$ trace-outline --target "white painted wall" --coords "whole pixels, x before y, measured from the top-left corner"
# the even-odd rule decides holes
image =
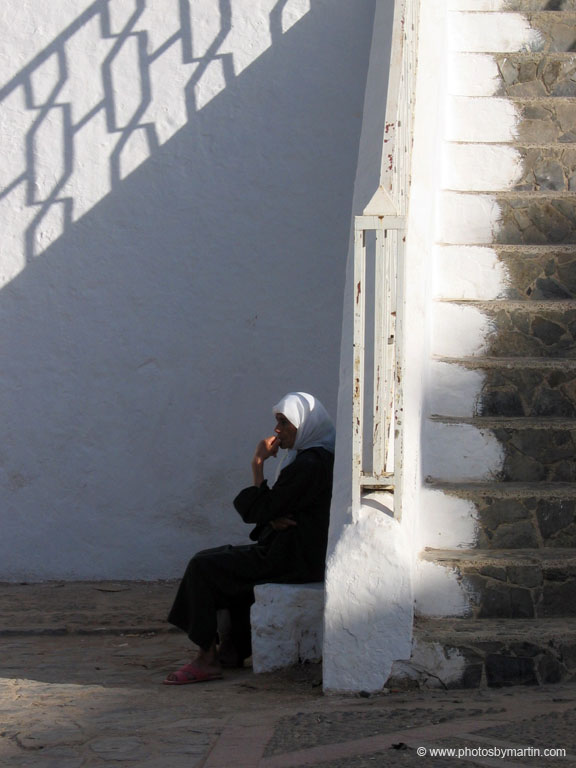
[[[0,97],[1,164],[0,239],[0,447],[0,580],[158,578],[179,575],[189,556],[200,547],[244,540],[245,531],[230,503],[236,492],[250,481],[249,461],[256,440],[272,429],[271,406],[289,389],[310,390],[335,411],[342,291],[374,0],[94,0],[61,0],[57,4],[31,0],[3,0],[0,16],[5,30]]]

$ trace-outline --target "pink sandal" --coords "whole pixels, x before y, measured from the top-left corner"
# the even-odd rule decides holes
[[[173,673],[170,673],[164,681],[164,684],[171,685],[180,685],[203,682],[220,679],[224,676],[218,671],[211,672],[198,667],[193,661]]]

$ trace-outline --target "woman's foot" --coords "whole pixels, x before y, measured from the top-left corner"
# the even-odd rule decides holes
[[[174,673],[170,673],[164,681],[164,684],[171,685],[182,685],[220,679],[223,677],[221,667],[215,667],[201,666],[197,661],[193,661],[182,667]]]
[[[173,685],[181,685],[220,679],[222,678],[222,669],[218,659],[216,643],[215,642],[206,650],[200,649],[194,659],[190,663],[185,665],[174,673],[170,673],[164,681],[164,684]]]

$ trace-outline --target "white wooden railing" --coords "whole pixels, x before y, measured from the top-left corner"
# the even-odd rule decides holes
[[[354,375],[353,398],[353,508],[359,510],[364,492],[378,490],[395,491],[402,464],[402,382],[401,357],[404,256],[406,217],[408,202],[415,83],[419,0],[396,0],[395,6],[380,181],[380,187],[362,214],[354,219]],[[399,500],[394,498],[394,515],[400,517]]]

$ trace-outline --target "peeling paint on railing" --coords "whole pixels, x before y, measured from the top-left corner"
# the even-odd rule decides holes
[[[404,232],[410,180],[410,165],[412,134],[412,118],[415,83],[419,0],[396,0],[386,114],[379,188],[361,216],[356,216],[354,223],[354,284],[356,288],[354,315],[353,469],[353,509],[360,510],[363,490],[396,489],[402,462],[401,432],[402,397],[400,355],[402,336],[402,284],[405,237]],[[373,248],[373,271],[374,291],[370,298],[372,305],[368,305],[367,262],[367,234],[372,232],[375,238]],[[395,516],[400,517],[401,503],[395,499]],[[372,377],[367,374],[367,355],[371,361]],[[367,342],[367,322],[372,324]],[[371,403],[371,416],[366,413]]]

